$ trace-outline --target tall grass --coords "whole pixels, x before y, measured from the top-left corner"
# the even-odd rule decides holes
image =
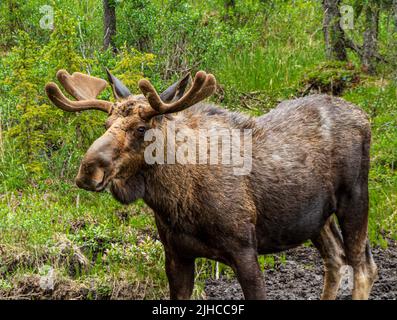
[[[303,72],[308,68],[315,65],[324,60],[324,56],[321,48],[303,48],[303,51],[298,48],[287,48],[281,43],[273,43],[267,47],[256,47],[225,55],[220,58],[216,73],[219,80],[226,87],[230,87],[239,92],[263,91],[270,95],[277,94],[281,96],[288,96],[288,93],[295,89],[296,81],[301,77]]]
[[[3,162],[4,160],[4,148],[3,137],[3,133],[1,121],[1,116],[0,119],[0,161]]]
[[[297,0],[292,3],[278,5],[267,13],[268,17],[263,22],[263,29],[261,38],[248,46],[244,46],[231,50],[225,49],[211,65],[219,81],[227,90],[239,93],[247,93],[260,90],[270,97],[282,99],[288,97],[296,88],[297,81],[301,79],[305,71],[325,60],[324,49],[324,44],[321,26],[321,6],[318,2],[302,1]]]

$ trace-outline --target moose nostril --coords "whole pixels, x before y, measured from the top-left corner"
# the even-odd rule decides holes
[[[82,189],[87,189],[87,186],[83,179],[80,177],[76,177],[75,182],[78,187]]]
[[[105,182],[105,177],[106,173],[104,169],[102,168],[98,168],[98,167],[92,170],[90,170],[88,174],[85,170],[80,168],[80,172],[79,173],[75,179],[75,182],[78,187],[89,191],[98,191],[104,186]]]
[[[112,134],[105,134],[94,142],[88,150],[81,163],[79,171],[75,181],[76,185],[80,188],[91,191],[100,191],[104,189],[108,181],[108,177],[113,168],[112,159],[115,152],[114,142],[114,138]]]

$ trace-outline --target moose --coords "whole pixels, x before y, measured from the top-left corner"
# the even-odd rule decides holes
[[[54,105],[69,112],[97,109],[107,113],[106,132],[91,145],[82,160],[76,179],[77,186],[90,191],[100,192],[108,187],[114,198],[125,205],[141,198],[153,210],[158,231],[165,253],[165,266],[168,279],[171,299],[190,299],[193,291],[195,259],[202,257],[222,262],[232,268],[241,286],[245,299],[266,299],[264,280],[258,261],[258,255],[275,253],[296,247],[310,240],[318,250],[324,262],[324,281],[321,299],[336,299],[344,265],[350,265],[353,270],[353,299],[368,299],[373,284],[377,277],[377,267],[372,256],[367,236],[369,155],[371,132],[367,115],[358,107],[338,97],[316,94],[282,102],[265,115],[254,117],[202,102],[216,91],[216,81],[214,76],[203,71],[198,71],[192,80],[189,73],[159,95],[149,80],[141,79],[138,84],[141,94],[133,95],[123,83],[106,69],[108,77],[116,102],[101,100],[96,97],[108,86],[105,80],[76,72],[71,75],[65,70],[58,70],[57,78],[64,88],[75,100],[66,97],[54,82],[46,83],[46,93]],[[226,164],[146,163],[144,153],[149,143],[144,135],[152,129],[158,129],[166,134],[166,128],[172,123],[177,130],[189,129],[196,133],[200,128],[212,130],[219,128],[250,129],[252,133],[252,168],[246,175],[234,175],[232,166]]]

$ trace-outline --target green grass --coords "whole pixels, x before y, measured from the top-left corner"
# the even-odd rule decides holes
[[[232,88],[238,92],[247,92],[259,90],[265,91],[268,95],[274,92],[281,93],[287,93],[308,67],[314,66],[325,59],[322,51],[315,47],[297,48],[293,51],[291,46],[279,42],[273,42],[267,47],[254,47],[249,50],[238,52],[221,57],[219,66],[216,70],[217,77],[221,83],[226,85]]]
[[[70,278],[77,288],[95,279],[95,285],[87,294],[94,292],[107,285],[112,285],[116,282],[127,281],[131,284],[145,283],[149,279],[153,279],[148,285],[144,296],[135,291],[136,297],[164,297],[167,289],[163,267],[164,263],[162,244],[152,236],[155,232],[153,217],[141,202],[127,207],[120,206],[109,194],[94,195],[80,190],[70,184],[48,185],[46,190],[41,192],[35,189],[5,194],[0,198],[0,215],[1,273],[3,277],[0,294],[6,295],[10,284],[21,275],[37,274],[44,265],[52,265],[59,275]],[[76,259],[77,251],[89,260],[85,268],[80,268]],[[134,298],[132,291],[129,297]],[[101,296],[107,297],[102,291]]]
[[[325,60],[324,45],[321,30],[318,26],[320,21],[318,11],[322,9],[318,5],[304,1],[297,1],[293,4],[286,4],[269,13],[270,17],[264,26],[262,39],[247,47],[239,48],[231,52],[226,49],[209,67],[216,73],[217,79],[226,91],[226,104],[237,108],[241,107],[238,102],[240,94],[261,91],[264,95],[264,105],[253,113],[258,114],[274,106],[276,101],[290,96],[296,92],[296,84],[304,75],[306,71]],[[290,31],[294,33],[292,37]]]

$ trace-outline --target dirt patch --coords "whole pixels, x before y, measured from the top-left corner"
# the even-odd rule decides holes
[[[94,279],[83,282],[76,281],[59,276],[55,271],[53,276],[28,275],[22,276],[13,283],[13,288],[9,290],[0,290],[0,300],[4,299],[9,300],[107,300],[111,299],[118,300],[133,300],[152,299],[154,292],[159,293],[162,299],[166,298],[166,293],[157,288],[155,283],[151,281],[137,281],[133,282],[122,278],[114,279],[109,278],[100,282],[95,281]]]
[[[323,281],[323,267],[321,258],[314,247],[301,247],[287,251],[285,263],[277,263],[280,259],[280,256],[276,255],[276,263],[274,269],[265,270],[265,278],[267,294],[268,299],[275,300],[314,300],[319,299],[321,294]],[[379,269],[379,278],[375,283],[369,299],[381,300],[397,300],[397,242],[391,240],[388,249],[382,249],[377,247],[372,250],[376,262]],[[229,279],[221,278],[217,280],[213,279],[207,280],[205,290],[207,299],[242,299],[243,297],[239,283],[234,279]],[[338,299],[346,300],[351,299],[351,282],[348,268],[346,268],[346,273],[342,281],[341,287],[338,294]]]
[[[33,300],[54,299],[58,300],[63,299],[71,300],[82,299],[87,299],[90,292],[89,288],[88,288],[83,285],[77,284],[72,281],[64,281],[57,280],[51,288],[43,284],[42,278],[38,275],[31,275],[22,277],[16,281],[12,290],[0,293],[0,298],[10,300]]]

